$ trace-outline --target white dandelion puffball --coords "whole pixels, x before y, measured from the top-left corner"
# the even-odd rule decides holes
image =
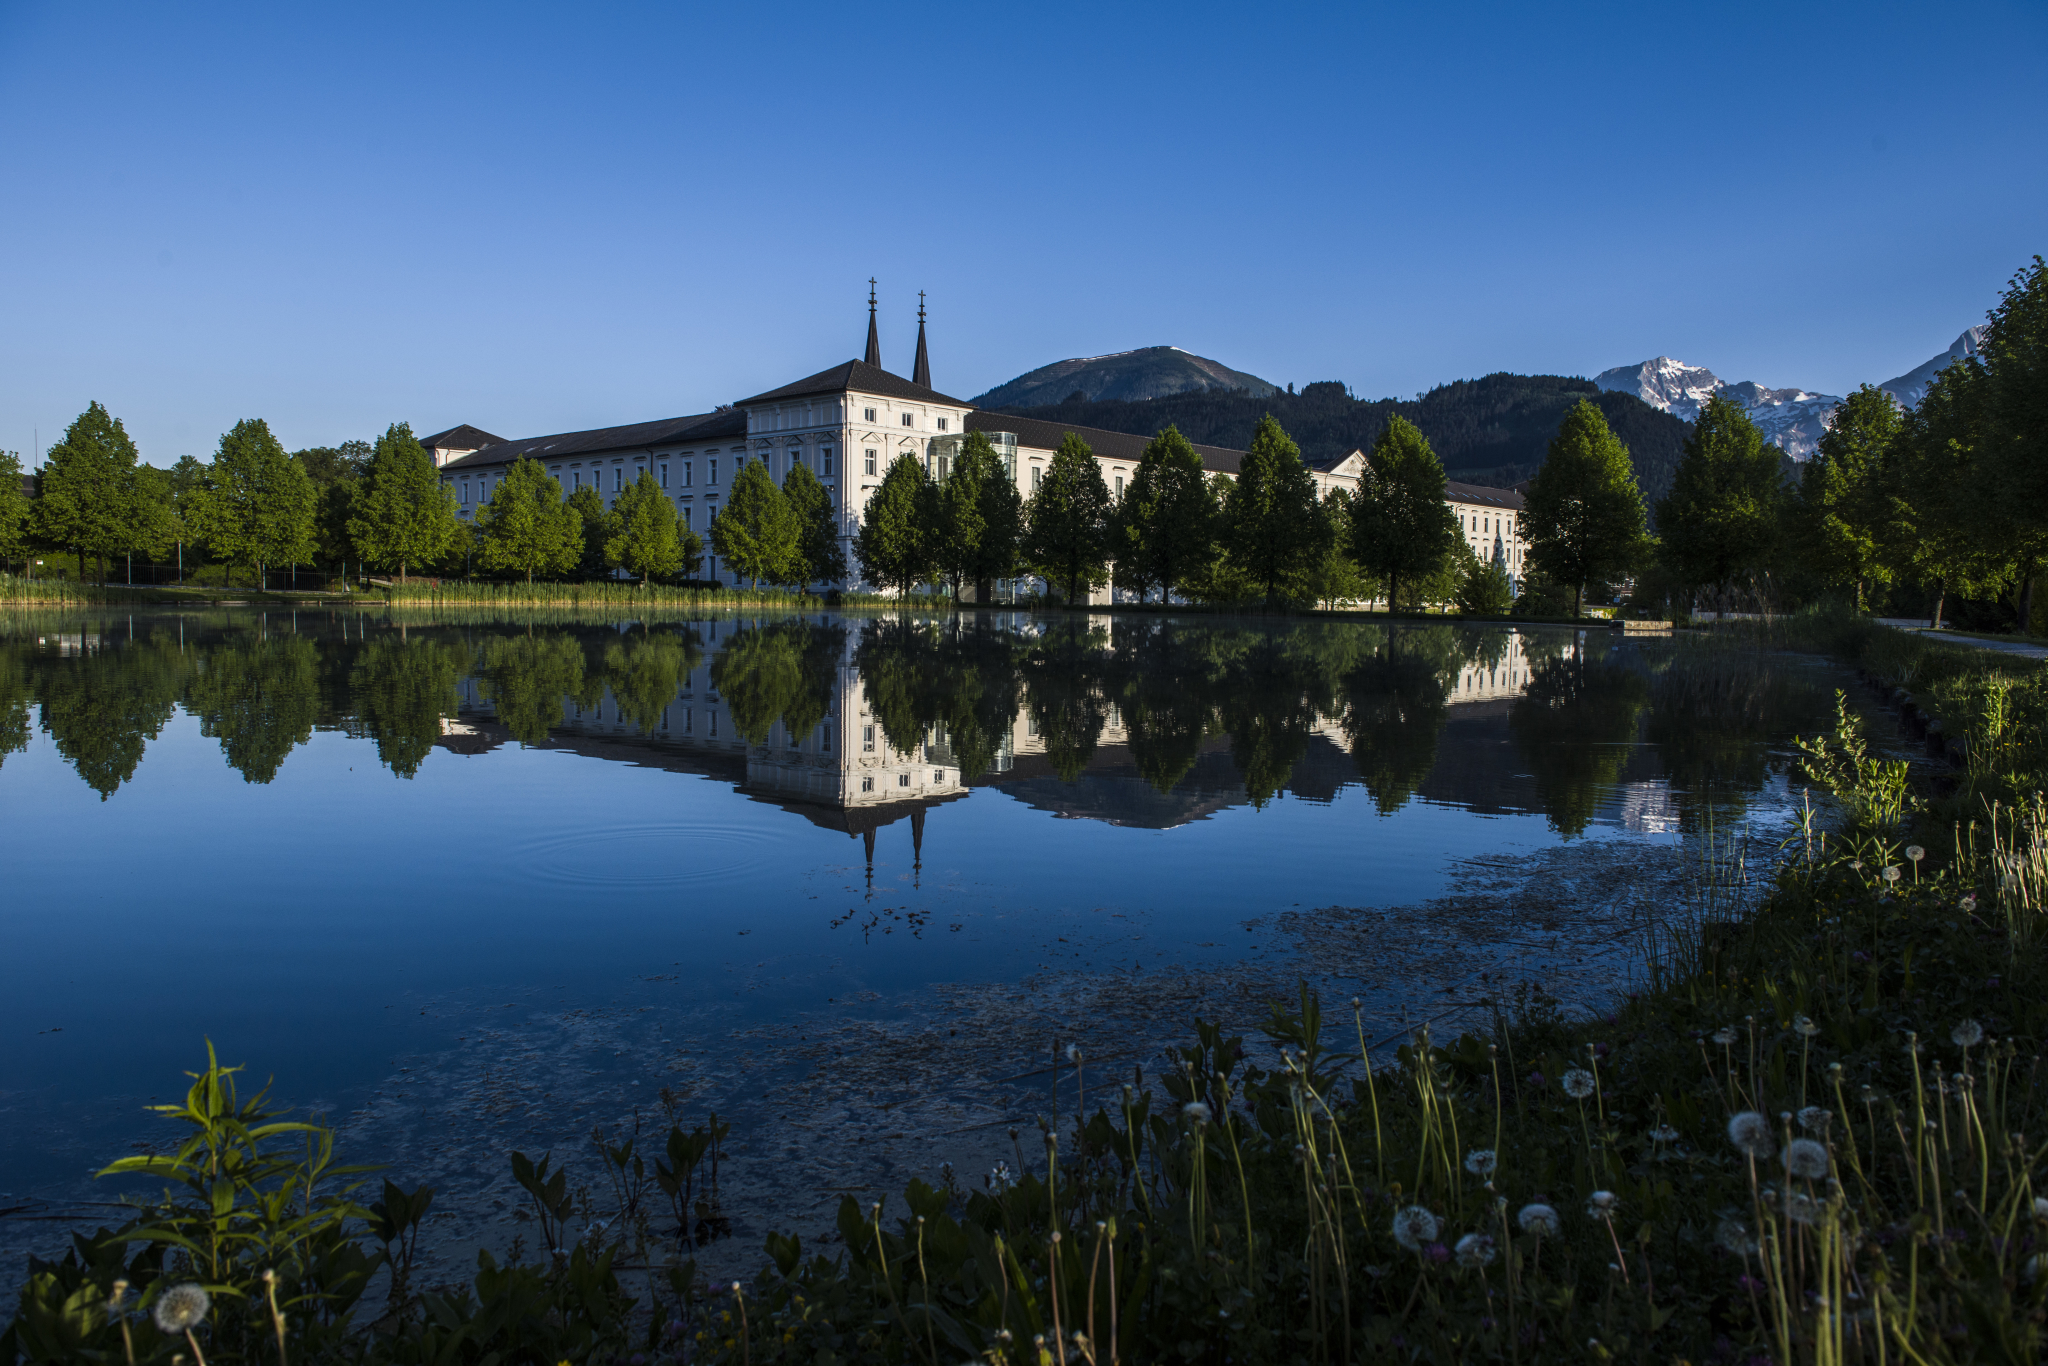
[[[1812,1038],[1820,1032],[1820,1028],[1807,1016],[1803,1014],[1795,1014],[1792,1024],[1792,1028],[1795,1032],[1806,1038]]]
[[[1817,1180],[1825,1178],[1829,1172],[1830,1159],[1827,1147],[1813,1139],[1801,1138],[1792,1140],[1784,1152],[1784,1164],[1789,1174],[1807,1180]]]
[[[1392,1232],[1398,1244],[1407,1251],[1419,1251],[1425,1243],[1436,1240],[1440,1225],[1436,1216],[1419,1205],[1404,1208],[1395,1215],[1392,1224]]]
[[[1517,1215],[1517,1222],[1524,1231],[1540,1236],[1558,1236],[1562,1227],[1560,1215],[1552,1206],[1539,1202],[1526,1205]]]
[[[1902,875],[1902,869],[1897,865],[1889,865],[1883,871],[1884,880],[1889,883],[1895,883],[1899,881]]]
[[[1712,1036],[1713,1042],[1720,1046],[1726,1048],[1732,1045],[1738,1037],[1737,1033],[1732,1027],[1724,1026]]]
[[[1915,845],[1908,845],[1904,853],[1908,859],[1916,864],[1924,859],[1926,850],[1921,846]]]
[[[1497,1254],[1494,1238],[1480,1233],[1468,1233],[1460,1238],[1455,1245],[1454,1251],[1460,1265],[1469,1268],[1480,1268],[1491,1264]]]
[[[1583,1069],[1570,1068],[1565,1071],[1561,1080],[1562,1088],[1569,1097],[1581,1100],[1591,1095],[1595,1088],[1595,1080],[1591,1073]]]
[[[1796,1118],[1802,1129],[1810,1133],[1824,1133],[1828,1128],[1832,1119],[1832,1112],[1820,1106],[1806,1106],[1797,1112]]]
[[[1678,1130],[1667,1123],[1661,1123],[1648,1132],[1653,1142],[1661,1144],[1668,1144],[1676,1142],[1681,1136]]]
[[[1973,1019],[1966,1019],[1955,1026],[1951,1032],[1951,1039],[1957,1046],[1966,1048],[1975,1046],[1983,1040],[1983,1030],[1981,1024]]]
[[[1801,1193],[1790,1193],[1785,1200],[1785,1214],[1793,1222],[1810,1226],[1819,1220],[1823,1207],[1820,1201]]]
[[[1497,1153],[1490,1149],[1481,1149],[1468,1152],[1463,1164],[1469,1172],[1482,1178],[1490,1177],[1497,1169]]]
[[[2048,1222],[2048,1197],[2036,1197],[2033,1201],[2032,1208],[2033,1216],[2040,1221]]]
[[[1183,1116],[1191,1123],[1197,1125],[1206,1125],[1213,1120],[1213,1112],[1206,1103],[1199,1101],[1191,1101],[1182,1107]]]
[[[1717,1231],[1717,1241],[1726,1250],[1740,1256],[1747,1256],[1758,1247],[1746,1227],[1737,1220],[1730,1218],[1722,1221]]]
[[[1964,895],[1959,901],[1959,909],[1967,913],[1971,913],[1975,911],[1977,904],[1977,895],[1973,892]]]
[[[1603,1190],[1596,1190],[1587,1199],[1586,1212],[1588,1217],[1602,1219],[1611,1218],[1618,1208],[1619,1198],[1614,1192]]]
[[[158,1330],[168,1335],[182,1334],[197,1326],[206,1316],[210,1303],[208,1293],[197,1283],[183,1283],[166,1289],[157,1299],[152,1312],[154,1322]]]
[[[1733,1116],[1728,1123],[1727,1132],[1730,1139],[1742,1152],[1753,1157],[1768,1158],[1775,1152],[1775,1145],[1771,1124],[1767,1117],[1755,1111],[1744,1111]]]

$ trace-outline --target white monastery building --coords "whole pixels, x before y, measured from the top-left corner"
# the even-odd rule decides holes
[[[721,495],[747,460],[761,460],[778,483],[801,462],[823,483],[839,512],[849,562],[866,507],[894,460],[919,460],[931,478],[944,480],[967,432],[984,432],[1028,501],[1064,435],[1074,432],[1091,446],[1113,498],[1121,498],[1151,438],[984,411],[932,388],[922,305],[912,378],[883,370],[872,291],[866,355],[707,413],[628,425],[508,441],[466,424],[421,439],[468,521],[515,461],[537,459],[561,484],[565,498],[586,485],[597,490],[607,504],[648,469],[674,502],[682,525],[705,536],[719,511]],[[1513,490],[1450,483],[1445,494],[1476,555],[1501,565],[1519,583],[1526,547],[1518,527],[1523,498]],[[1355,489],[1366,463],[1363,451],[1309,464],[1320,497],[1334,488]],[[1244,451],[1195,444],[1207,472],[1234,479]],[[707,551],[706,578],[723,579],[731,572]],[[1111,590],[1101,589],[1090,600],[1105,603]]]

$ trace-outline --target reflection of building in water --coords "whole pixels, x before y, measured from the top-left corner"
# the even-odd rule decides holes
[[[1666,780],[1645,780],[1623,784],[1617,822],[1631,832],[1649,834],[1675,834],[1681,831],[1681,814]]]
[[[608,687],[589,698],[562,697],[545,747],[713,777],[830,829],[865,835],[910,815],[920,836],[923,811],[982,786],[999,787],[1022,801],[1067,816],[1154,828],[1173,827],[1248,801],[1228,733],[1203,739],[1192,767],[1164,794],[1140,777],[1128,721],[1114,701],[1102,701],[1101,723],[1078,774],[1059,777],[1028,696],[994,742],[993,758],[974,773],[960,768],[945,726],[931,723],[907,750],[893,746],[854,659],[861,633],[849,629],[839,643],[819,721],[799,734],[778,716],[757,743],[749,740],[714,680],[716,659],[736,628],[726,623],[709,623],[704,656],[645,730],[629,719],[627,709]],[[1479,640],[1477,656],[1446,666],[1438,676],[1449,719],[1468,715],[1492,733],[1512,700],[1527,690],[1534,666],[1523,634],[1503,632]],[[1344,715],[1316,714],[1306,730],[1310,745],[1290,776],[1288,787],[1304,800],[1329,801],[1360,780]],[[461,682],[459,715],[442,723],[441,748],[464,754],[484,753],[511,738],[497,719],[484,682],[474,676]],[[1489,757],[1466,770],[1447,754],[1438,776],[1483,809],[1502,805],[1490,792],[1503,764]],[[1024,614],[982,614],[983,627],[1019,638],[1035,636],[1043,625]],[[1545,640],[1552,655],[1572,656],[1578,646]],[[1112,628],[1101,637],[1107,655]],[[1089,625],[1112,626],[1104,616]]]

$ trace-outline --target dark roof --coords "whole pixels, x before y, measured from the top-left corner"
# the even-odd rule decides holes
[[[897,398],[941,403],[961,407],[970,407],[965,401],[942,394],[863,361],[854,360],[773,390],[739,401],[743,405],[821,394],[856,391]]]
[[[21,476],[22,489],[23,495],[29,499],[33,499],[38,496],[37,475],[33,473],[26,473]]]
[[[1065,434],[1071,432],[1085,441],[1097,456],[1113,459],[1139,460],[1150,441],[1150,437],[1058,423],[1008,414],[977,410],[968,414],[965,425],[969,431],[1008,432],[1015,434],[1020,445],[1039,449],[1056,450]],[[1238,474],[1244,451],[1201,445],[1193,445],[1207,471]]]
[[[1519,511],[1524,505],[1523,495],[1515,490],[1446,481],[1446,499]]]
[[[447,463],[444,470],[508,464],[521,458],[548,460],[573,455],[624,449],[638,449],[677,442],[743,438],[746,432],[746,415],[732,408],[711,413],[498,443]]]
[[[462,424],[437,434],[419,439],[422,447],[476,451],[490,446],[503,444],[505,439],[468,424]]]

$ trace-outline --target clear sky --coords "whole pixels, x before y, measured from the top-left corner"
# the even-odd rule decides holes
[[[1665,353],[1735,379],[1839,393],[1917,366],[1982,317],[2011,273],[2048,247],[2048,4],[1761,5],[773,5],[0,4],[0,449],[46,447],[92,398],[123,418],[153,464],[207,453],[238,418],[265,417],[290,448],[370,436],[401,419],[422,434],[466,421],[510,438],[704,411],[860,354],[868,276],[880,279],[885,365],[909,372],[918,289],[929,291],[935,386],[963,398],[1053,360],[1170,342],[1283,384],[1337,378],[1373,398],[1499,370],[1583,374]]]

